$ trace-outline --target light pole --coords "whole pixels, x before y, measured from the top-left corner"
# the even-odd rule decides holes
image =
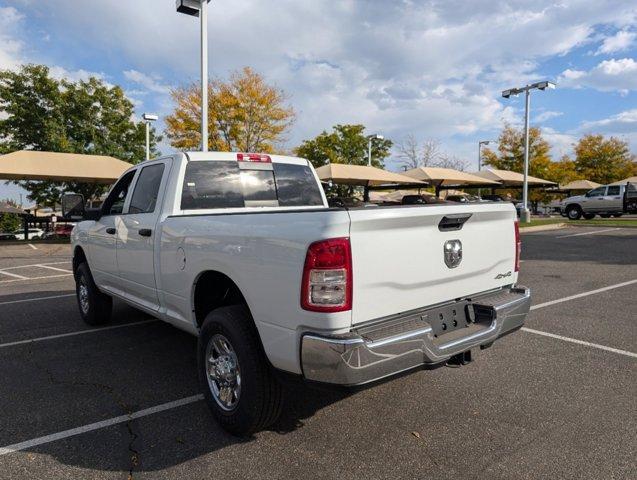
[[[207,18],[207,11],[209,0],[176,0],[176,8],[177,12],[186,14],[191,16],[200,17],[201,41],[201,113],[201,148],[202,152],[208,152],[208,51]]]
[[[478,163],[478,169],[480,172],[482,164],[481,159],[481,149],[483,145],[488,145],[491,143],[497,143],[493,140],[486,140],[482,141],[479,141]]]
[[[146,138],[146,160],[150,160],[150,123],[158,120],[158,115],[145,113],[142,116],[145,122]]]
[[[524,158],[523,202],[523,209],[521,213],[521,221],[525,223],[530,222],[530,213],[528,207],[528,181],[529,159],[529,129],[530,91],[534,89],[542,90],[555,88],[556,84],[549,81],[543,81],[521,87],[509,89],[502,92],[502,97],[507,99],[512,96],[516,96],[524,92],[525,94],[525,120],[524,133],[525,137]]]
[[[378,134],[373,134],[368,136],[367,135],[368,141],[368,166],[372,166],[371,160],[372,158],[371,153],[372,141],[376,139],[381,140],[385,139],[382,135]]]

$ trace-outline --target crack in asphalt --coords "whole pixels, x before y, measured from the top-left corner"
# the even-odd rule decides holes
[[[127,447],[130,455],[130,461],[127,479],[132,480],[135,469],[139,466],[140,455],[139,451],[135,449],[134,444],[138,436],[133,429],[133,421],[132,414],[134,413],[132,409],[115,390],[114,388],[109,385],[93,382],[61,380],[57,379],[49,368],[40,364],[33,355],[32,344],[29,344],[28,351],[28,356],[37,369],[45,372],[48,377],[51,384],[58,386],[74,386],[95,388],[104,392],[113,400],[128,418],[126,426],[130,439]]]

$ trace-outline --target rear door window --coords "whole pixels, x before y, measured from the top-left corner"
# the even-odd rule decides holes
[[[620,186],[609,186],[608,189],[606,196],[616,196],[620,195]]]
[[[135,185],[128,212],[133,214],[142,213],[152,213],[155,209],[164,169],[164,164],[161,163],[145,167],[141,171]]]
[[[323,200],[319,187],[309,166],[279,163],[272,163],[272,169],[257,168],[253,169],[234,161],[192,161],[187,164],[182,193],[181,210],[253,207],[300,206],[323,206]]]

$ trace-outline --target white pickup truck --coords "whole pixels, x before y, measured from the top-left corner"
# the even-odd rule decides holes
[[[468,363],[471,349],[489,347],[496,339],[521,327],[530,307],[530,289],[516,284],[521,244],[513,205],[506,203],[444,204],[341,208],[329,208],[317,175],[308,160],[276,155],[202,152],[182,153],[142,163],[125,172],[111,190],[99,211],[84,210],[82,198],[71,194],[63,199],[66,218],[84,218],[72,232],[73,266],[81,315],[89,325],[103,324],[110,319],[113,296],[198,337],[198,370],[205,399],[222,427],[241,436],[264,428],[276,421],[282,402],[281,380],[291,374],[307,381],[343,385],[360,385],[427,364],[449,362]]]

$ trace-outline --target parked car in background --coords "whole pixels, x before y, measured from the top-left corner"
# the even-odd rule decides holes
[[[221,152],[180,153],[140,163],[123,174],[110,191],[100,210],[80,212],[82,220],[72,232],[73,267],[79,311],[85,322],[93,326],[109,321],[114,297],[199,337],[196,355],[200,383],[206,401],[216,419],[226,430],[243,436],[274,423],[282,409],[282,377],[346,386],[361,385],[428,364],[468,364],[472,348],[485,348],[522,326],[531,304],[530,289],[517,284],[521,242],[514,210],[508,203],[394,205],[330,208],[312,164],[301,158],[273,155]],[[62,205],[84,205],[84,201],[63,200]]]
[[[572,220],[577,220],[581,218],[591,219],[600,214],[601,218],[620,217],[624,212],[624,198],[626,191],[626,185],[603,185],[587,192],[586,194],[574,196],[564,199],[561,203],[560,214]]]
[[[45,234],[45,231],[39,228],[28,228],[28,240],[34,240],[43,238]],[[23,229],[19,229],[21,230],[16,230],[13,234],[16,240],[25,240],[25,234]]]
[[[5,241],[16,240],[15,233],[13,232],[0,232],[0,241]]]
[[[70,238],[71,233],[75,225],[73,224],[57,224],[54,230],[46,232],[43,238],[49,239],[50,238]]]
[[[402,197],[401,204],[404,205],[432,204],[443,204],[448,202],[432,195],[406,195]]]
[[[473,203],[482,201],[483,200],[479,197],[471,195],[448,195],[445,199],[446,201],[458,203]]]

